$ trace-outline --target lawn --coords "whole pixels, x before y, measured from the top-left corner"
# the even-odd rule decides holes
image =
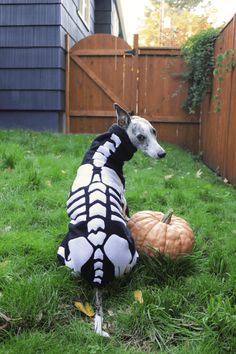
[[[93,320],[79,312],[74,306],[74,301],[93,302],[93,292],[84,281],[72,274],[67,268],[59,266],[56,259],[57,248],[67,230],[68,221],[65,205],[69,189],[86,148],[92,139],[91,135],[67,135],[13,131],[0,131],[0,138],[0,280],[0,353],[19,354],[41,353],[45,354],[136,353],[232,353],[236,353],[236,273],[236,189],[226,184],[195,157],[172,145],[164,144],[168,156],[160,161],[155,161],[138,153],[125,167],[127,198],[131,214],[139,210],[148,209],[163,211],[173,208],[175,213],[189,222],[197,238],[192,254],[175,261],[164,257],[149,258],[141,255],[138,265],[129,275],[116,281],[104,290],[105,328],[111,335],[110,339],[99,337],[93,333]],[[145,301],[141,304],[134,299],[134,290],[141,290]]]

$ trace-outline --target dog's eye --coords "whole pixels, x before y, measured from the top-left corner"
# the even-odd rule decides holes
[[[157,133],[156,135],[156,131],[153,127],[152,132],[156,137]]]
[[[137,139],[141,142],[142,142],[146,139],[144,135],[140,134],[138,136],[137,134]]]

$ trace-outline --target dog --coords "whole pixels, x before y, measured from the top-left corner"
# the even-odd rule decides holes
[[[114,107],[116,111],[117,121],[107,132],[95,138],[85,155],[72,186],[67,203],[67,212],[70,219],[69,230],[58,250],[58,258],[60,263],[81,274],[96,290],[96,302],[97,310],[95,318],[95,331],[100,334],[108,336],[102,329],[101,293],[97,290],[111,281],[116,277],[120,277],[131,270],[137,262],[138,256],[132,236],[126,224],[125,212],[127,205],[124,195],[125,183],[123,171],[124,162],[130,160],[138,149],[153,158],[158,159],[164,158],[166,154],[165,150],[158,143],[156,137],[156,131],[150,123],[144,118],[130,114],[115,102]]]

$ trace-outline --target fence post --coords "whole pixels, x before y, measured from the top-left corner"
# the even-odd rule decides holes
[[[69,41],[69,37],[68,32],[65,36],[66,62],[66,68],[65,86],[65,110],[66,116],[65,133],[69,133],[70,131],[70,108],[69,103],[70,95],[69,88],[70,82],[69,84],[70,74],[70,58]]]
[[[132,92],[133,97],[132,100],[132,110],[134,111],[134,115],[138,113],[138,81],[139,77],[138,58],[139,53],[138,46],[139,37],[138,34],[134,34],[133,41],[134,56],[133,57],[133,73]]]

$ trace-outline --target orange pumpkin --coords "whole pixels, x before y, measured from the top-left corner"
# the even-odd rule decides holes
[[[128,226],[134,239],[137,250],[142,251],[151,256],[155,254],[155,250],[163,254],[166,254],[174,258],[180,255],[186,254],[191,252],[193,246],[194,238],[193,231],[187,222],[183,219],[174,215],[171,209],[165,216],[162,212],[148,211],[142,211],[138,212],[131,217],[128,222]]]

